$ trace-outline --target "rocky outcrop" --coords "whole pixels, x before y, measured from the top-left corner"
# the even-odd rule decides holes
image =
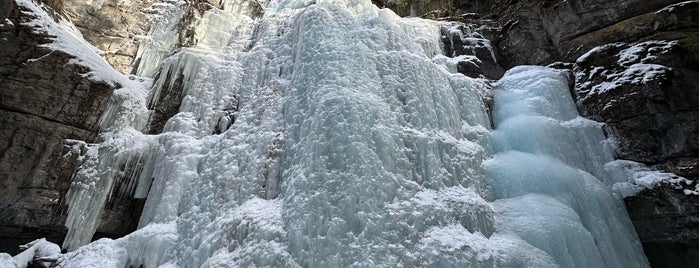
[[[373,3],[379,7],[389,8],[401,16],[422,16],[435,11],[442,11],[443,15],[458,15],[459,11],[460,10],[454,9],[454,4],[459,1],[447,0],[434,0],[430,1],[412,0],[372,0]]]
[[[25,242],[44,236],[59,244],[65,231],[61,202],[67,190],[85,143],[95,139],[98,128],[98,121],[114,89],[113,85],[88,79],[85,75],[89,70],[82,66],[70,63],[74,56],[61,51],[52,50],[42,45],[52,42],[53,36],[40,32],[25,24],[33,19],[11,0],[2,0],[0,5],[9,7],[5,23],[0,25],[0,79],[0,130],[0,245],[13,248],[0,250],[16,251],[15,242]]]
[[[688,197],[673,187],[665,185],[650,190],[646,190],[636,196],[629,197],[625,199],[626,206],[643,246],[645,252],[653,267],[665,267],[669,268],[682,267],[699,267],[699,261],[699,214],[699,200],[696,196]]]
[[[494,80],[501,78],[506,71],[498,61],[498,57],[499,52],[492,43],[493,36],[497,29],[489,20],[474,19],[476,21],[464,22],[451,22],[443,23],[441,28],[443,49],[445,55],[457,60],[456,67],[456,71],[472,78],[484,78]]]
[[[699,174],[699,86],[699,43],[694,35],[685,35],[679,39],[671,41],[649,41],[637,43],[614,43],[598,47],[578,59],[574,66],[575,80],[575,95],[581,114],[598,121],[605,122],[607,132],[619,142],[618,158],[641,162],[661,170],[671,172],[695,182],[689,184],[661,185],[625,199],[628,210],[649,260],[654,267],[697,267],[699,261],[699,196],[693,194]]]
[[[596,0],[572,1],[550,1],[540,1],[538,12],[548,37],[564,60],[573,61],[579,56],[595,46],[621,41],[628,42],[651,36],[659,32],[685,28],[687,22],[693,20],[690,14],[678,9],[672,10],[658,11],[666,6],[683,1],[671,0],[659,0],[653,1],[631,0],[616,1]]]
[[[652,165],[679,158],[693,157],[699,155],[699,120],[699,82],[695,80],[699,75],[696,58],[699,47],[692,39],[682,39],[674,41],[652,41],[635,44],[616,43],[595,49],[577,61],[575,69],[576,77],[576,97],[582,114],[598,121],[606,122],[611,133],[619,142],[619,157]]]
[[[152,15],[160,13],[167,6],[166,1],[132,1],[110,0],[103,1],[87,0],[63,0],[63,12],[80,31],[86,40],[104,52],[103,57],[117,70],[126,74],[135,73],[138,63],[137,54],[139,47],[149,31],[153,20]]]
[[[692,34],[697,26],[697,4],[678,0],[647,1],[637,0],[608,1],[598,0],[573,1],[551,0],[524,1],[500,0],[493,3],[490,10],[502,27],[500,37],[494,41],[503,54],[503,65],[507,68],[518,65],[528,64],[543,65],[558,61],[573,61],[593,47],[614,42],[633,42],[651,40],[675,39]],[[667,7],[678,3],[676,7]]]
[[[102,57],[116,70],[125,74],[135,74],[154,77],[155,73],[145,73],[139,69],[145,53],[152,58],[154,54],[160,54],[158,61],[167,56],[178,46],[193,42],[189,27],[195,23],[199,13],[204,10],[221,7],[221,1],[207,0],[180,1],[171,0],[132,1],[116,0],[63,0],[63,12],[80,31],[88,42],[103,51]],[[166,44],[153,44],[152,37],[159,35],[172,35],[173,42]],[[173,25],[178,25],[180,29],[167,29],[166,23],[158,24],[168,19],[177,20],[182,22]],[[183,15],[175,10],[185,11]],[[175,18],[163,17],[167,14]]]

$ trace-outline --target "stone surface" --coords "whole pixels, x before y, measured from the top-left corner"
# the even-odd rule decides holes
[[[654,27],[657,31],[661,27],[655,22],[668,14],[653,14],[658,10],[668,5],[680,2],[676,0],[656,0],[652,1],[638,0],[623,0],[619,1],[597,0],[566,1],[562,0],[546,0],[539,3],[538,10],[539,16],[549,38],[563,58],[569,61],[573,60],[595,46],[618,41],[634,41],[641,37],[651,34]],[[615,30],[615,34],[599,35],[600,32]],[[628,25],[629,20],[636,21]],[[641,16],[650,13],[652,16]],[[633,27],[637,25],[642,27]]]
[[[663,8],[669,5],[686,2],[679,0],[646,1],[636,0],[605,1],[601,0],[570,1],[558,0],[519,1],[509,0],[499,0],[492,5],[491,14],[500,23],[502,30],[500,37],[495,41],[503,56],[502,63],[504,67],[509,68],[513,66],[526,64],[545,65],[558,61],[573,61],[593,47],[614,42],[633,42],[657,39],[662,40],[667,39],[674,40],[685,36],[696,35],[699,3],[688,3],[672,8]]]
[[[542,20],[539,14],[539,5],[541,1],[522,1],[508,0],[506,1],[498,1],[493,7],[492,11],[497,19],[501,26],[501,31],[499,37],[494,41],[502,55],[501,64],[507,69],[519,65],[545,65],[561,60],[555,45],[550,39],[546,31]]]
[[[93,141],[98,130],[97,122],[114,89],[106,83],[92,81],[82,76],[89,71],[83,67],[67,63],[74,57],[59,51],[52,51],[39,45],[53,41],[50,36],[23,25],[32,18],[20,11],[13,1],[2,0],[0,6],[8,6],[7,19],[13,23],[0,25],[0,85],[0,139],[0,245],[11,245],[21,238],[31,240],[47,235],[57,243],[65,233],[62,199],[66,192],[82,151],[80,141]]]
[[[470,77],[477,78],[482,77],[494,80],[501,78],[504,74],[505,70],[498,61],[500,53],[492,43],[494,32],[498,30],[492,25],[492,21],[486,20],[472,20],[468,22],[452,22],[444,23],[441,28],[443,48],[446,56],[451,57],[456,57],[465,55],[474,57],[476,58],[468,57],[458,63],[456,67],[458,72]]]
[[[674,41],[650,41],[638,43],[615,43],[596,48],[575,63],[575,97],[581,114],[605,123],[607,131],[619,142],[618,158],[645,163],[655,168],[674,173],[694,181],[691,185],[680,185],[689,190],[694,190],[699,176],[699,99],[699,59],[699,48],[695,35],[688,35]],[[699,195],[685,195],[684,190],[664,184],[625,199],[627,208],[652,267],[697,267],[699,260]]]
[[[646,254],[653,267],[699,267],[699,261],[699,211],[699,198],[686,196],[681,192],[669,186],[662,186],[649,190],[645,190],[638,195],[624,199],[627,209],[643,245]]]
[[[451,13],[455,12],[454,7],[454,0],[431,0],[427,1],[423,0],[372,0],[373,3],[379,7],[389,8],[401,16],[422,16],[432,11],[439,10]]]
[[[690,37],[672,42],[652,41],[635,44],[617,43],[601,47],[577,61],[574,71],[576,76],[575,87],[576,98],[581,114],[598,121],[605,122],[610,131],[619,142],[619,157],[649,164],[654,164],[682,157],[695,157],[699,155],[699,82],[695,78],[699,76],[699,66],[695,65],[699,47]]]
[[[147,34],[151,23],[149,16],[157,10],[149,8],[164,1],[131,1],[109,0],[64,0],[64,12],[69,19],[81,32],[87,41],[104,51],[103,57],[117,70],[126,74],[133,73],[137,61],[136,56],[141,38]]]

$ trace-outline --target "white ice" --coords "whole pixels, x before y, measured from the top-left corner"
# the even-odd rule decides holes
[[[599,124],[579,119],[570,92],[565,72],[538,66],[521,66],[509,70],[495,88],[493,117],[496,129],[493,133],[497,154],[485,163],[485,168],[497,199],[494,204],[497,231],[514,234],[536,247],[548,253],[560,267],[644,267],[648,265],[635,232],[620,199],[609,191],[611,184],[620,180],[606,170],[604,165],[613,159]]]

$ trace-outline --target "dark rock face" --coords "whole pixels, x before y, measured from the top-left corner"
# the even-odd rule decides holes
[[[479,20],[475,23],[451,22],[443,25],[441,30],[442,34],[442,41],[444,52],[448,57],[469,56],[460,61],[456,66],[458,72],[470,77],[475,78],[482,77],[495,80],[500,78],[504,75],[505,70],[498,62],[499,52],[491,42],[493,33],[496,30],[494,26],[486,24],[493,22],[486,20]]]
[[[550,0],[527,1],[500,1],[493,5],[491,10],[502,26],[501,36],[495,41],[503,55],[503,65],[507,68],[518,65],[529,64],[544,65],[557,61],[573,61],[593,47],[614,42],[633,42],[657,39],[662,40],[668,39],[673,40],[690,34],[699,25],[697,15],[699,3],[689,3],[673,8],[662,9],[668,5],[684,2],[679,0],[646,1],[638,0],[606,1],[598,0],[574,1]]]
[[[429,12],[437,10],[452,13],[453,9],[453,5],[455,1],[451,0],[436,0],[432,1],[410,0],[398,0],[394,1],[382,0],[372,0],[373,3],[379,7],[383,7],[388,8],[392,10],[397,14],[401,16],[420,16],[424,15]]]
[[[499,37],[494,41],[502,55],[501,64],[507,69],[519,65],[545,65],[554,62],[559,61],[560,57],[555,45],[550,39],[545,29],[544,23],[539,14],[540,1],[514,1],[510,0],[503,3],[499,3],[493,6],[492,12],[494,13],[501,26],[501,31]]]
[[[62,199],[67,190],[85,143],[79,141],[92,141],[96,137],[98,120],[114,89],[108,83],[92,81],[82,76],[90,70],[67,62],[75,57],[59,51],[52,51],[39,45],[51,42],[51,37],[22,24],[33,19],[20,11],[13,1],[3,0],[0,5],[9,7],[7,17],[12,23],[0,25],[0,73],[0,105],[0,244],[9,246],[21,238],[29,241],[47,235],[51,241],[60,243],[65,232]]]
[[[683,2],[674,0],[658,0],[654,1],[632,0],[615,1],[599,0],[567,1],[548,0],[540,2],[538,6],[541,20],[548,37],[555,46],[559,54],[567,61],[571,61],[595,46],[618,41],[633,41],[641,37],[650,35],[654,31],[664,29],[654,21],[664,19],[668,14],[655,14],[655,11],[674,3]],[[637,25],[644,25],[641,27],[632,27]]]
[[[699,82],[695,81],[699,74],[699,69],[686,60],[694,56],[689,52],[698,48],[692,41],[682,39],[674,42],[657,41],[640,43],[634,45],[618,43],[602,47],[582,58],[576,64],[576,97],[582,114],[595,120],[605,122],[613,134],[620,142],[619,157],[649,164],[654,164],[681,157],[691,157],[699,155],[699,120]]]
[[[699,177],[699,91],[699,60],[699,45],[694,36],[689,35],[674,41],[651,41],[632,44],[616,43],[599,47],[579,59],[575,65],[575,96],[581,114],[606,124],[607,131],[619,142],[618,158],[634,160],[696,181]],[[699,263],[699,196],[685,194],[683,190],[669,185],[662,185],[625,199],[627,208],[649,260],[654,267],[696,267]],[[683,186],[694,191],[696,183]]]
[[[627,209],[642,242],[644,250],[653,267],[695,267],[699,266],[699,216],[699,198],[689,198],[680,191],[668,186],[661,186],[650,190],[646,190],[637,196],[630,197],[625,200]]]

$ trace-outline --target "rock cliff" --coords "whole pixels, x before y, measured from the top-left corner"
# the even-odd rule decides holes
[[[114,85],[89,79],[83,76],[92,70],[70,62],[76,57],[61,51],[52,50],[42,45],[52,42],[53,36],[38,31],[28,24],[33,18],[21,7],[10,1],[2,0],[4,14],[0,14],[0,47],[0,100],[0,238],[1,251],[13,252],[17,250],[16,245],[44,236],[53,241],[60,242],[64,233],[61,201],[67,190],[84,144],[95,139],[98,129],[98,120],[114,89]]]

